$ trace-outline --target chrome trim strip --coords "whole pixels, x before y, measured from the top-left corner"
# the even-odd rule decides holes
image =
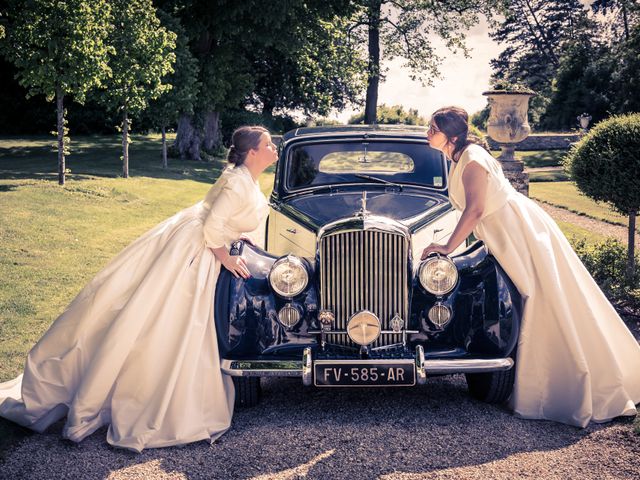
[[[291,377],[303,377],[303,385],[312,385],[313,380],[312,363],[313,365],[311,348],[305,348],[302,361],[248,360],[234,360],[222,359],[221,366],[223,373],[232,376],[268,376]],[[420,361],[419,349],[423,348],[419,344],[416,348],[416,370],[418,377],[418,384],[420,384],[420,369],[417,364],[422,363],[423,369],[426,375],[454,374],[459,373],[487,373],[497,371],[505,371],[511,369],[514,364],[513,359],[509,358],[487,359],[436,359]],[[368,364],[402,362],[403,359],[388,360],[384,359],[363,359],[359,360],[347,359],[336,359],[335,362],[344,362],[352,360],[356,363]]]
[[[227,375],[240,377],[257,376],[298,377],[302,375],[303,366],[302,362],[295,360],[236,360],[222,359],[221,364],[221,370]]]
[[[485,373],[497,371],[505,371],[511,369],[515,363],[512,358],[499,358],[497,359],[469,359],[447,360],[443,359],[425,360],[424,365],[427,374],[475,373]]]

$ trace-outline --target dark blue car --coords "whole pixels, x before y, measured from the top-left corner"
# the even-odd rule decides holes
[[[448,167],[446,158],[428,145],[425,128],[404,126],[353,126],[334,128],[302,128],[287,133],[282,139],[264,247],[236,241],[231,253],[245,257],[252,276],[246,281],[223,271],[217,285],[215,318],[223,370],[235,378],[237,405],[253,405],[259,400],[261,376],[300,376],[304,385],[319,387],[408,387],[425,383],[430,375],[465,373],[471,395],[488,402],[503,402],[513,390],[515,354],[523,303],[514,285],[480,241],[469,241],[447,257],[437,255],[420,262],[421,250],[433,241],[445,243],[460,218],[447,199]]]

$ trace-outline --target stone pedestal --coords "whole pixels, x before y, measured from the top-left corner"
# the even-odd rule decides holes
[[[527,172],[524,172],[524,164],[520,161],[501,161],[502,168],[505,176],[516,190],[524,195],[528,196],[529,190],[529,176]]]
[[[515,159],[514,153],[516,144],[524,140],[529,134],[531,130],[527,120],[528,100],[535,93],[529,92],[502,90],[493,90],[482,93],[488,97],[491,110],[487,125],[487,131],[490,137],[500,145],[502,152],[498,159],[501,163],[505,176],[520,193],[528,196],[529,186],[528,174],[524,172],[524,163]]]

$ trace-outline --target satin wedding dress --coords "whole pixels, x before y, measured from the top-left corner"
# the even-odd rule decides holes
[[[144,448],[169,446],[218,437],[229,427],[233,410],[234,391],[232,380],[221,372],[213,314],[215,287],[221,265],[209,247],[228,245],[243,233],[259,232],[268,209],[266,200],[245,166],[226,169],[202,201],[164,221],[136,240],[112,260],[77,296],[28,354],[23,375],[0,385],[0,416],[40,432],[66,415],[63,436],[74,441],[80,441],[102,426],[109,425],[107,439],[110,444],[140,452]]]
[[[489,180],[485,210],[474,232],[484,243],[510,277],[525,300],[523,319],[517,353],[515,385],[510,404],[517,416],[530,419],[546,419],[583,427],[591,421],[604,422],[618,416],[636,414],[636,404],[640,402],[640,346],[585,268],[556,224],[535,202],[515,191],[503,174],[500,163],[480,146],[469,145],[449,175],[449,199],[456,209],[465,210],[465,198],[462,171],[471,162],[475,162],[487,171]]]

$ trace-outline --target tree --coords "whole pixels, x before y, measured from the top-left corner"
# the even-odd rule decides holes
[[[56,100],[57,123],[58,179],[60,186],[65,184],[65,157],[68,145],[64,104],[65,97],[71,96],[81,104],[90,89],[101,85],[105,76],[109,73],[107,58],[110,50],[105,41],[110,30],[110,2],[105,0],[11,0],[9,6],[7,36],[2,53],[18,68],[17,76],[21,85],[26,88],[29,96],[44,95],[48,101]]]
[[[335,15],[331,20],[318,19],[314,16],[299,15],[300,21],[290,26],[291,38],[286,37],[284,42],[278,41],[269,47],[254,49],[255,55],[251,59],[252,69],[254,73],[254,88],[249,103],[261,109],[264,116],[268,119],[272,117],[274,110],[302,110],[305,115],[328,115],[332,109],[342,110],[349,104],[359,104],[362,90],[364,85],[363,64],[360,56],[349,47],[346,33],[348,20]]]
[[[566,46],[570,42],[580,41],[583,37],[591,35],[594,29],[592,21],[588,18],[586,9],[580,0],[505,0],[503,7],[504,19],[491,31],[491,38],[506,47],[497,58],[490,61],[493,71],[492,80],[523,84],[535,91],[537,95],[532,101],[530,107],[531,121],[537,126],[539,118],[548,105],[551,94],[552,83],[560,64],[560,59]]]
[[[161,82],[162,78],[171,71],[175,60],[175,46],[176,34],[161,26],[151,0],[111,0],[114,27],[110,32],[108,43],[113,48],[108,62],[112,72],[105,89],[101,93],[101,100],[109,108],[118,112],[122,117],[123,178],[129,178],[129,158],[128,154],[130,118],[140,113],[147,107],[149,100],[154,99],[172,87]]]
[[[403,106],[399,105],[389,106],[383,104],[378,106],[376,116],[379,124],[394,124],[417,125],[425,125],[428,123],[426,119],[422,117],[420,117],[417,109],[413,109],[405,110]],[[350,124],[360,124],[364,123],[365,113],[362,112],[351,117],[348,122]]]
[[[446,46],[453,52],[460,50],[467,55],[468,51],[465,42],[465,31],[479,22],[479,13],[491,17],[493,8],[500,4],[499,0],[452,0],[444,2],[405,0],[353,0],[358,9],[353,22],[348,31],[354,48],[360,48],[366,44],[367,74],[367,86],[365,110],[365,123],[376,123],[376,118],[379,85],[384,73],[381,69],[381,51],[388,61],[396,57],[404,58],[413,78],[419,80],[426,85],[432,85],[434,78],[438,78],[441,59],[436,53],[429,39],[430,33],[435,33],[445,40]]]
[[[160,129],[162,134],[162,167],[167,169],[167,153],[166,130],[168,126],[175,124],[181,115],[192,115],[200,86],[198,79],[198,63],[191,53],[185,31],[178,20],[159,9],[158,16],[163,26],[177,35],[175,53],[176,59],[173,72],[162,79],[162,83],[171,86],[170,90],[166,91],[156,99],[149,102],[149,107],[145,113],[150,119],[150,123]]]
[[[637,184],[640,173],[640,113],[612,117],[596,125],[578,144],[569,154],[566,161],[566,167],[579,189],[586,195],[595,200],[608,202],[617,210],[629,218],[627,275],[630,280],[634,275],[634,246],[636,217],[640,211],[640,190]]]
[[[340,43],[339,18],[352,8],[348,0],[310,0],[303,2],[275,2],[264,0],[245,0],[241,2],[230,2],[226,0],[162,0],[158,2],[162,9],[180,18],[190,38],[191,51],[199,62],[201,87],[194,115],[183,115],[179,121],[175,146],[183,157],[201,159],[201,149],[212,150],[220,140],[220,123],[221,113],[228,110],[237,110],[249,104],[259,107],[268,114],[279,108],[301,108],[308,112],[325,110],[328,105],[342,107],[340,96],[348,101],[352,83],[348,77],[352,72]]]

